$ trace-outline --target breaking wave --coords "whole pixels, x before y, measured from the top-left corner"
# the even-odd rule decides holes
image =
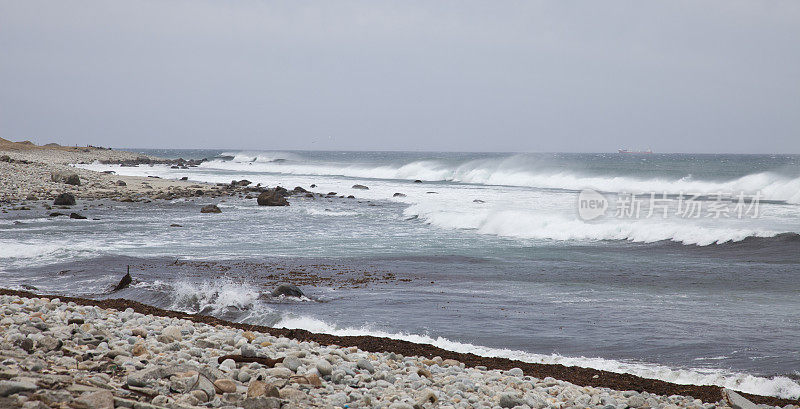
[[[666,366],[653,364],[625,362],[610,359],[583,357],[568,357],[555,354],[548,355],[531,353],[519,350],[492,348],[455,341],[440,337],[376,330],[366,326],[358,328],[347,327],[342,328],[312,317],[302,316],[291,316],[282,319],[273,326],[343,336],[370,336],[390,338],[423,344],[428,344],[448,350],[461,353],[470,353],[481,356],[506,358],[525,362],[583,367],[618,373],[627,373],[646,378],[657,379],[679,384],[702,385],[715,385],[743,392],[792,399],[800,398],[800,384],[784,375],[768,378],[716,369],[694,368],[671,368]]]
[[[783,175],[773,172],[759,172],[724,181],[704,180],[687,175],[682,177],[638,177],[626,175],[603,175],[583,173],[573,170],[559,170],[551,168],[542,168],[514,156],[503,158],[470,160],[462,163],[440,160],[420,160],[407,163],[385,164],[326,162],[316,162],[300,159],[297,154],[281,152],[230,152],[230,160],[218,159],[203,163],[201,167],[235,171],[261,172],[298,175],[333,176],[374,179],[441,181],[472,184],[528,187],[548,189],[578,190],[589,188],[606,192],[664,192],[669,194],[690,193],[744,192],[750,194],[761,192],[763,199],[786,202],[796,204],[800,203],[800,177]]]

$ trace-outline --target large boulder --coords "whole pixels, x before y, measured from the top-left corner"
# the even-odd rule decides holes
[[[53,203],[54,205],[71,206],[76,204],[76,201],[75,196],[69,193],[62,193],[56,197]]]
[[[60,171],[56,172],[51,172],[51,179],[53,182],[62,183],[73,185],[81,185],[81,181],[77,173],[69,171]]]
[[[258,205],[265,206],[287,206],[290,204],[283,195],[282,192],[276,189],[270,189],[263,192],[258,196],[257,201]]]
[[[212,204],[206,205],[201,208],[201,213],[221,213],[221,208],[220,210],[218,206]]]
[[[296,286],[292,284],[284,283],[280,283],[271,293],[272,296],[275,297],[283,295],[283,296],[298,297],[298,298],[304,296],[303,292]]]

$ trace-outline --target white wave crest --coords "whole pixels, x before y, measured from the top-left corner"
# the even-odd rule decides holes
[[[416,343],[433,345],[448,350],[461,353],[470,353],[481,356],[506,358],[526,362],[583,367],[618,373],[627,373],[646,378],[657,379],[679,384],[704,385],[715,385],[743,392],[792,399],[800,398],[800,384],[787,377],[779,376],[768,378],[717,369],[694,368],[684,369],[644,363],[634,363],[600,358],[582,357],[567,357],[556,354],[546,355],[516,350],[492,348],[454,341],[441,337],[375,330],[368,327],[352,328],[341,328],[312,317],[303,316],[282,318],[275,326],[341,336],[361,336],[365,335],[403,340]]]
[[[483,185],[517,186],[550,189],[578,190],[589,188],[606,192],[652,192],[673,194],[687,193],[713,194],[718,192],[755,194],[760,191],[763,199],[782,201],[795,204],[800,203],[800,177],[792,177],[770,172],[760,172],[725,181],[699,180],[690,175],[679,178],[660,177],[656,178],[582,174],[575,170],[557,171],[550,169],[538,169],[519,160],[514,156],[508,158],[473,160],[458,164],[434,160],[424,160],[392,165],[349,164],[334,162],[314,162],[295,160],[284,162],[275,159],[283,159],[291,153],[239,153],[233,161],[215,160],[203,163],[201,167],[234,171],[261,172],[300,175],[339,176],[356,178],[379,179],[444,181]]]

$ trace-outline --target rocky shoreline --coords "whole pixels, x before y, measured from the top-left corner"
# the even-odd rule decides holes
[[[339,337],[298,330],[278,329],[228,322],[212,317],[164,310],[123,299],[103,300],[42,296],[16,290],[0,290],[0,407],[177,408],[206,407],[247,408],[334,407],[439,408],[549,408],[592,407],[610,409],[639,408],[697,408],[757,407],[734,393],[728,398],[718,387],[682,385],[589,369],[527,363],[451,352],[427,345],[376,337]],[[742,394],[753,402],[790,409],[798,408],[796,401]]]

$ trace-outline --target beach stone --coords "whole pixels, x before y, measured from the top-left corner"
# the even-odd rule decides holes
[[[122,187],[127,186],[127,184],[126,182],[122,180],[118,180],[115,184],[117,186]]]
[[[522,369],[518,368],[513,368],[507,371],[507,375],[511,376],[520,377],[524,376],[524,373]]]
[[[114,409],[114,395],[109,391],[97,391],[95,392],[85,392],[79,397],[72,402],[71,406],[77,409]]]
[[[514,393],[507,392],[505,393],[500,393],[498,403],[502,408],[513,408],[525,404],[525,401]]]
[[[742,396],[736,392],[726,388],[723,388],[723,394],[724,400],[734,409],[759,409],[758,405],[755,404]]]
[[[373,365],[367,360],[363,358],[362,358],[357,361],[357,368],[365,370],[371,373],[375,373],[375,369]]]
[[[233,380],[227,379],[217,379],[214,383],[216,393],[231,393],[236,392],[236,384]]]
[[[243,401],[241,405],[243,409],[280,409],[282,402],[280,398],[272,397],[261,396],[259,397],[251,397],[247,398]]]
[[[289,203],[284,196],[280,194],[278,190],[274,189],[270,189],[263,192],[257,197],[257,201],[258,205],[263,206],[288,206]]]
[[[256,357],[257,353],[256,349],[253,345],[245,343],[246,344],[241,345],[240,349],[242,357]]]
[[[182,340],[183,336],[180,328],[175,326],[168,326],[162,330],[161,334],[167,341],[163,343],[169,343]]]
[[[0,397],[6,397],[15,393],[24,392],[34,391],[38,388],[34,383],[25,381],[0,380]]]
[[[221,208],[220,210],[218,206],[211,204],[202,207],[200,212],[203,213],[222,213]]]
[[[321,360],[317,362],[315,366],[319,374],[324,377],[325,376],[330,376],[333,371],[333,367],[329,362],[324,360]]]
[[[63,193],[58,195],[55,199],[53,203],[54,205],[67,206],[71,206],[76,204],[76,201],[75,196],[70,193]]]
[[[628,406],[632,407],[633,408],[641,408],[646,405],[645,404],[645,399],[640,396],[633,396],[628,399]]]
[[[0,162],[10,162],[12,161],[9,155],[0,155]]]
[[[296,297],[301,297],[305,294],[296,286],[292,284],[286,283],[279,283],[276,287],[271,293],[272,297],[276,297],[281,295],[285,296]]]
[[[288,356],[290,357],[286,357],[283,361],[283,365],[287,368],[293,372],[296,372],[298,368],[302,365],[302,363],[299,358],[292,356]]]
[[[51,181],[61,183],[80,186],[81,184],[80,178],[77,173],[69,171],[58,171],[51,173]]]

